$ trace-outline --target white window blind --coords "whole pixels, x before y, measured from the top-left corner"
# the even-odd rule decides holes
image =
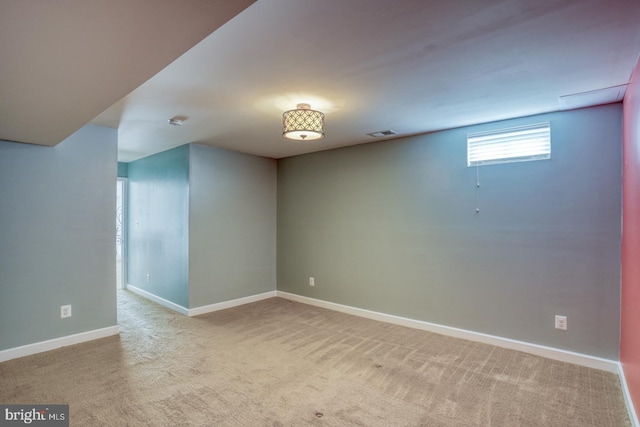
[[[488,165],[492,164],[550,159],[551,150],[550,131],[550,122],[484,132],[472,133],[467,135],[468,166]]]

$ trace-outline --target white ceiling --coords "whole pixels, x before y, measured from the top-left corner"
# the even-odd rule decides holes
[[[76,129],[95,116],[91,123],[119,128],[119,161],[130,161],[189,142],[195,142],[275,158],[380,140],[365,134],[392,128],[401,136],[559,110],[559,97],[627,84],[640,52],[640,1],[636,0],[289,0],[258,0],[246,9],[220,27],[163,69],[153,58],[163,46],[154,37],[171,40],[179,36],[185,25],[176,26],[169,37],[149,30],[144,40],[133,39],[126,33],[114,41],[109,36],[95,50],[123,49],[133,42],[139,49],[133,61],[159,72],[147,81],[130,81],[116,89],[102,87],[108,77],[76,61],[60,61],[41,51],[49,66],[80,81],[74,99],[52,99],[42,94],[39,105],[26,107],[50,112],[64,105],[70,115],[80,109],[95,113],[83,122],[73,122]],[[303,101],[326,114],[326,137],[320,141],[293,142],[281,137],[281,114]],[[22,110],[26,115],[11,114],[12,118],[46,135],[54,124]],[[229,11],[237,1],[215,2],[227,19],[252,1]],[[24,0],[42,17],[53,2]],[[129,62],[118,61],[104,66],[126,76],[129,72]],[[19,133],[7,139],[1,132],[8,121],[0,117],[0,139],[28,140]],[[166,120],[178,116],[186,118],[182,127],[171,127]],[[1,116],[14,108],[0,95]],[[198,13],[179,17],[179,25],[200,17]],[[102,95],[99,102],[93,100],[97,92],[110,92],[114,100]],[[192,3],[164,0],[165,6]],[[82,36],[89,23],[73,32]],[[0,75],[3,93],[9,81]],[[139,2],[104,1],[108,4],[127,4]],[[98,103],[103,109],[120,99],[98,116]],[[602,102],[602,96],[580,96]],[[33,94],[31,89],[23,86],[20,91]],[[0,28],[12,19],[2,18]]]
[[[122,98],[250,4],[255,0],[1,0],[0,4],[0,139],[45,145],[56,145],[107,108]]]

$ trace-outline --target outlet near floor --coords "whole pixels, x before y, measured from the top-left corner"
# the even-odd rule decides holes
[[[72,306],[70,305],[65,305],[60,307],[61,317],[62,318],[67,318],[72,316]]]
[[[567,318],[566,316],[556,315],[555,318],[555,328],[561,330],[567,330]]]

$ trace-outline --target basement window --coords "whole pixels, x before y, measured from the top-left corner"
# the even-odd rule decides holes
[[[515,127],[483,132],[471,133],[467,134],[467,141],[468,167],[476,166],[516,162],[530,161],[550,159],[551,150],[550,133],[550,122],[546,122],[524,126]]]

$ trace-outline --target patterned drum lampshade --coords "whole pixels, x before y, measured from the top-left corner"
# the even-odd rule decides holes
[[[309,104],[297,104],[297,109],[286,111],[283,115],[283,137],[295,140],[312,140],[324,138],[324,114],[318,111],[311,110]]]

